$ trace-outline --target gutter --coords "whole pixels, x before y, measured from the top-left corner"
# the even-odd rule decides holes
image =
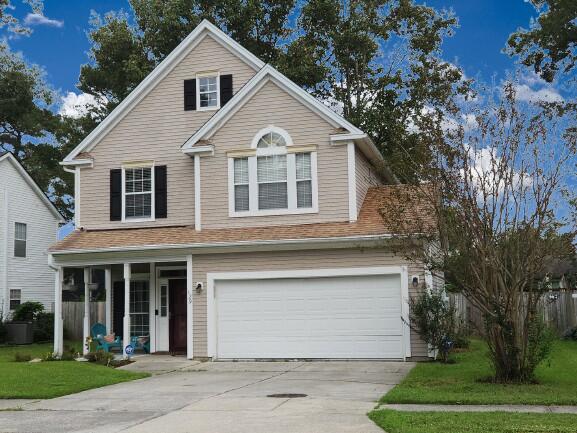
[[[288,239],[278,240],[247,241],[229,242],[198,243],[192,244],[166,244],[123,247],[100,248],[94,249],[79,249],[55,251],[50,252],[50,255],[82,254],[91,253],[118,252],[125,252],[173,249],[196,249],[241,247],[279,245],[291,245],[312,244],[316,243],[321,244],[327,244],[339,242],[361,242],[392,239],[395,235],[389,234],[375,235],[350,236],[342,237],[318,238]]]

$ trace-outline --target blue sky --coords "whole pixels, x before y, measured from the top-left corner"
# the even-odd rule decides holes
[[[445,60],[458,63],[468,76],[481,78],[487,82],[495,77],[499,79],[506,77],[506,72],[514,69],[514,61],[501,52],[510,33],[520,26],[528,27],[530,18],[536,14],[531,5],[523,0],[430,0],[426,4],[438,8],[451,8],[459,18],[460,26],[454,37],[446,40],[443,47],[443,56]],[[87,62],[87,54],[89,43],[86,34],[88,28],[91,9],[101,14],[111,10],[129,9],[127,0],[76,0],[72,1],[52,0],[45,0],[44,16],[58,22],[49,22],[33,26],[34,31],[32,36],[9,40],[12,50],[21,51],[28,60],[43,67],[47,74],[47,81],[64,94],[69,91],[77,91],[76,86],[80,65]],[[20,0],[14,0],[14,14],[23,20],[30,8],[21,4]]]

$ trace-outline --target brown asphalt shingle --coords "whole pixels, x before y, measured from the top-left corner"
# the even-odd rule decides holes
[[[51,252],[81,250],[94,250],[112,248],[153,246],[231,243],[235,242],[313,239],[391,234],[406,231],[397,229],[397,224],[386,223],[388,218],[384,217],[383,209],[397,201],[399,186],[371,187],[367,192],[357,223],[341,222],[321,223],[245,228],[205,229],[198,232],[191,226],[125,229],[75,231],[49,249]],[[411,221],[408,216],[404,221]]]

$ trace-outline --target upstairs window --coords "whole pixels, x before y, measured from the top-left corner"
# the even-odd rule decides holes
[[[250,156],[229,159],[230,174],[230,193],[229,204],[231,216],[250,216],[316,212],[318,208],[316,194],[316,151],[305,151],[312,146],[293,147],[292,141],[287,132],[273,126],[259,132],[253,140]]]
[[[27,253],[27,225],[23,223],[16,222],[14,232],[14,257],[26,257]]]
[[[125,167],[123,170],[124,178],[123,187],[124,220],[138,219],[153,219],[154,199],[153,190],[154,192],[154,171],[152,166],[143,166],[139,167]]]
[[[198,80],[197,105],[199,108],[199,110],[206,109],[214,109],[219,108],[219,80],[217,75],[209,75],[205,76],[199,76],[197,80]]]

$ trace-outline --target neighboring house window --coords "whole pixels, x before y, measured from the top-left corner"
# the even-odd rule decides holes
[[[306,151],[307,146],[298,148],[291,148],[293,143],[289,135],[284,131],[275,127],[270,127],[258,132],[252,144],[253,154],[245,157],[231,158],[229,163],[230,201],[230,216],[270,215],[292,213],[317,212],[316,185],[316,150]]]
[[[151,166],[142,166],[138,167],[123,167],[124,178],[123,185],[123,214],[125,220],[132,220],[136,219],[141,220],[154,219],[154,168]]]
[[[197,104],[200,110],[204,109],[219,108],[219,79],[218,75],[205,75],[197,77],[198,88],[197,97],[198,97]]]
[[[14,243],[14,257],[26,257],[27,247],[26,242],[27,244],[27,224],[15,222]]]
[[[21,290],[19,289],[10,289],[10,295],[9,306],[10,310],[15,310],[21,303]]]

